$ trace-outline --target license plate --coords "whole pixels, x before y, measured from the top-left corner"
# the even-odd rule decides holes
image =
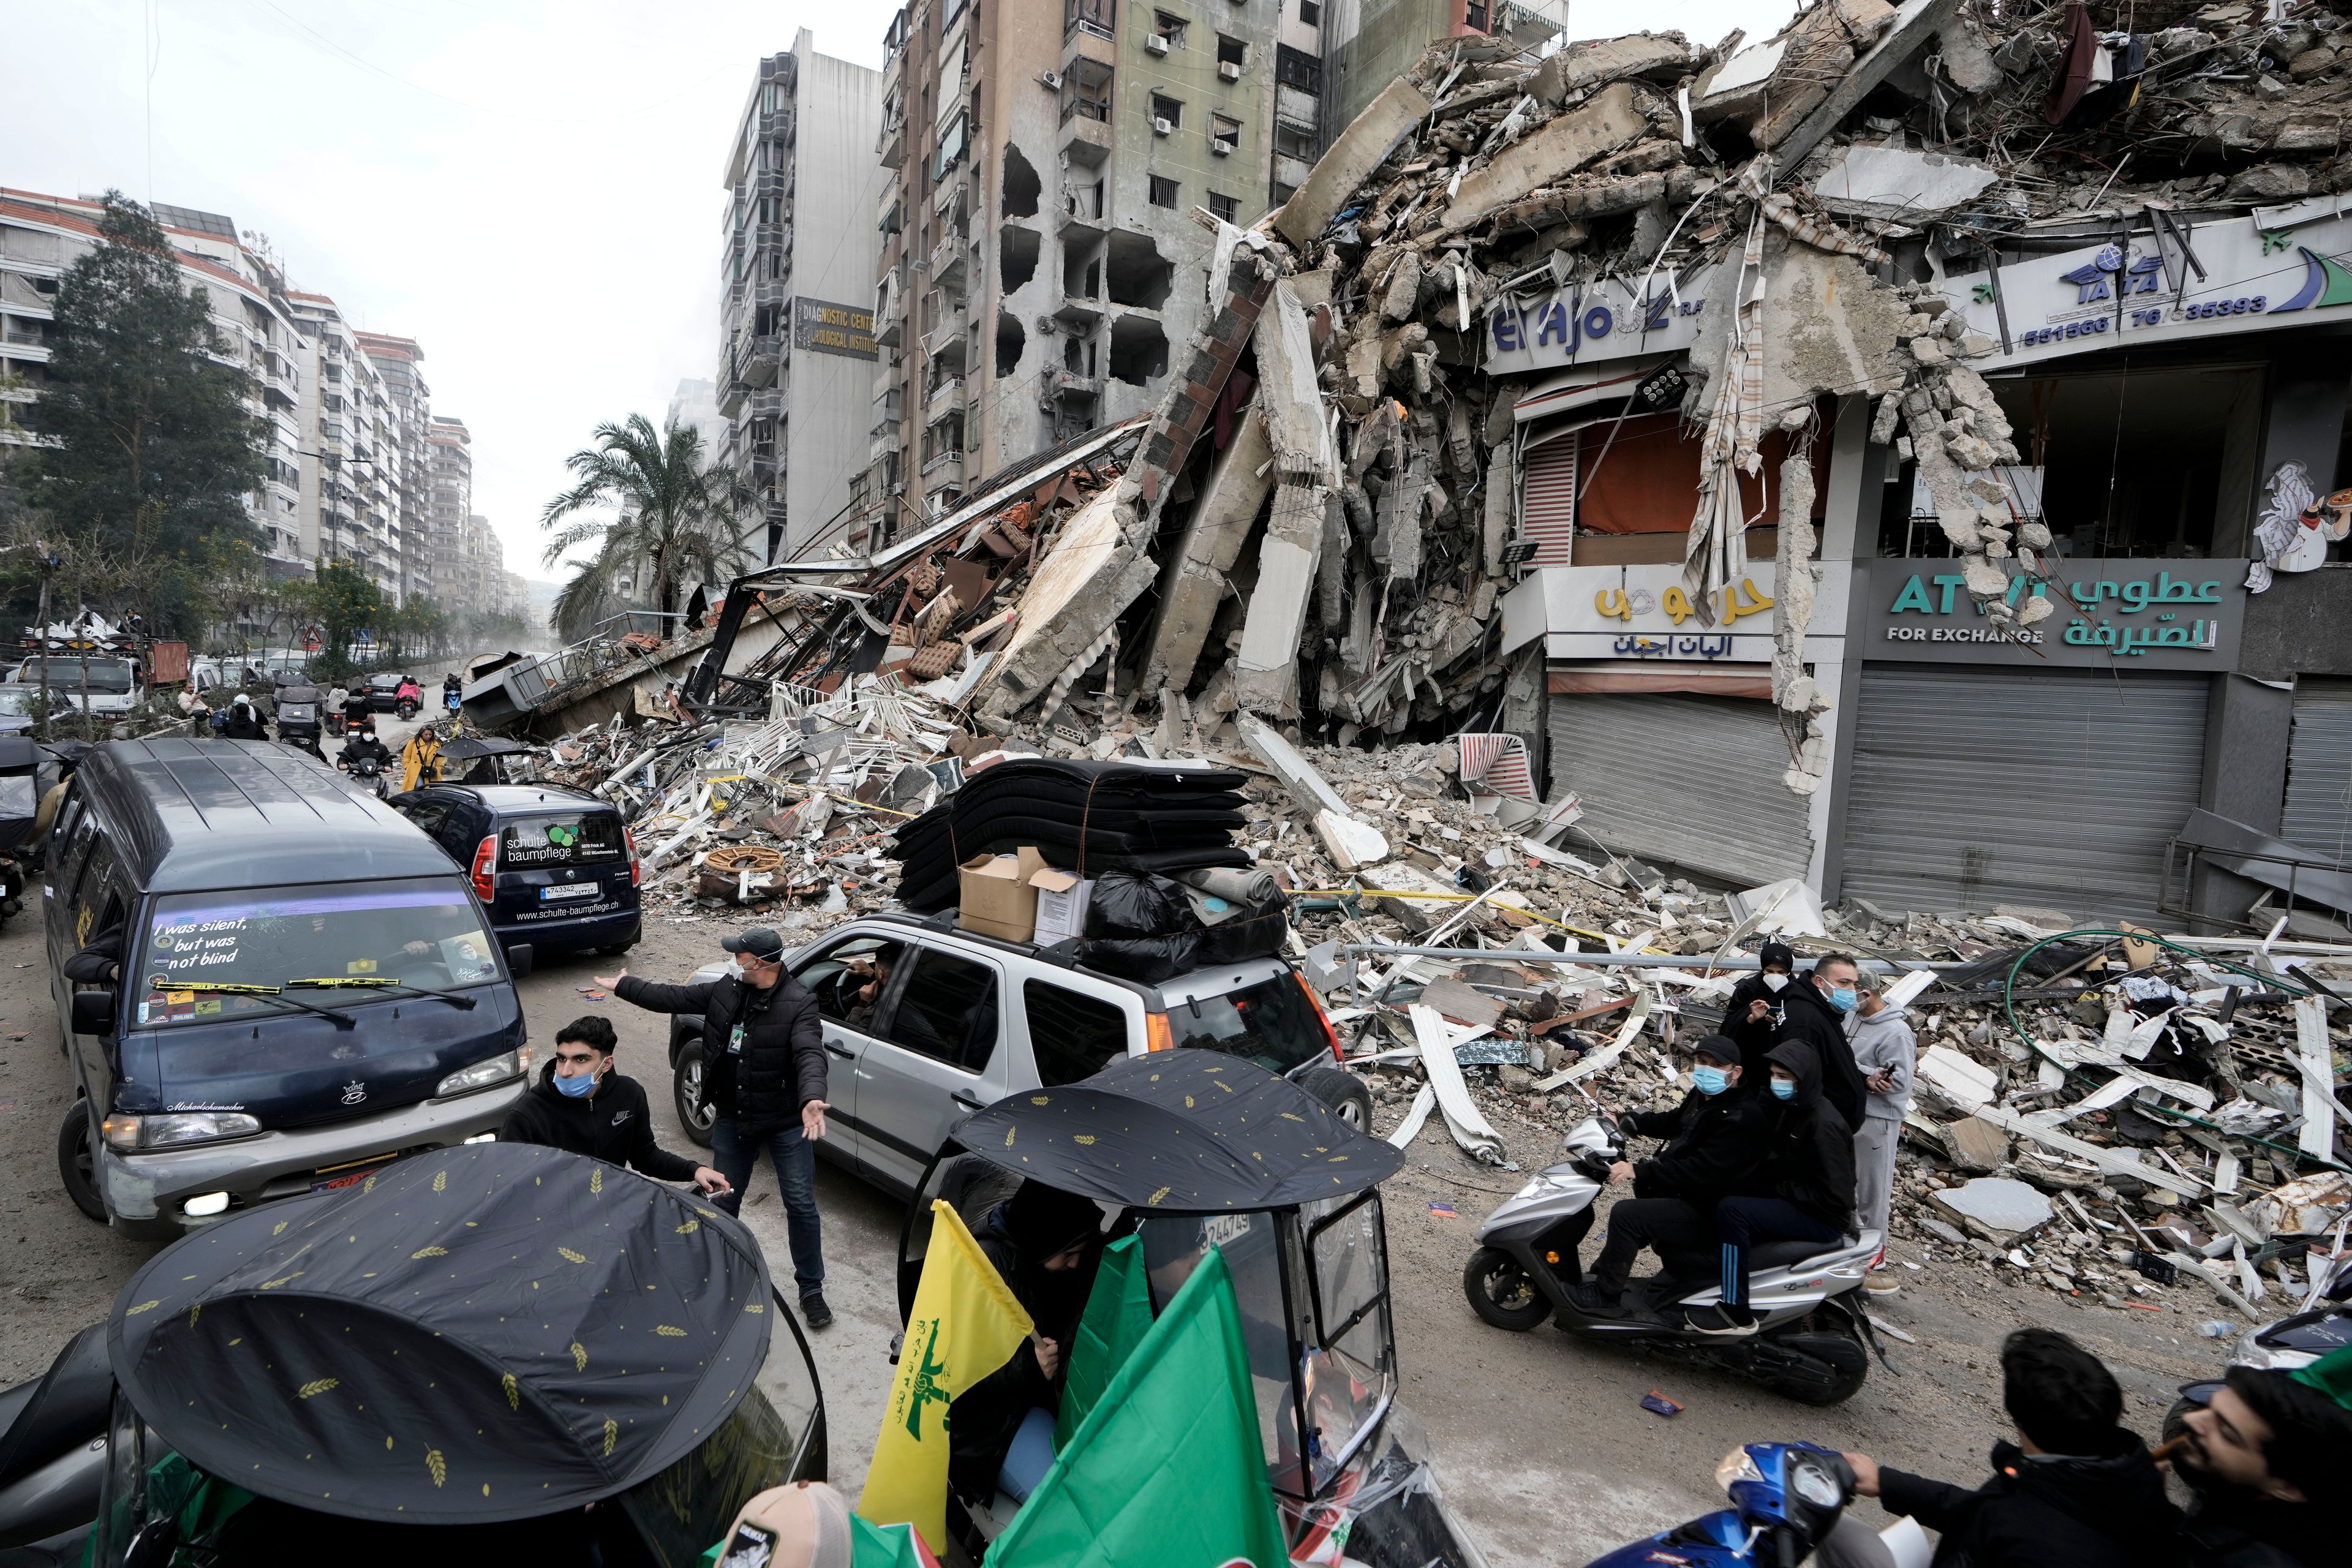
[[[586,884],[571,884],[542,887],[540,890],[540,898],[542,902],[596,898],[601,894],[601,885],[593,882]]]
[[[315,1193],[345,1189],[358,1185],[377,1173],[385,1166],[378,1165],[373,1167],[337,1172],[331,1176],[322,1176],[313,1182],[311,1191]]]

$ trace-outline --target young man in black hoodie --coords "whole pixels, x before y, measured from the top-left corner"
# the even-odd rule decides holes
[[[1768,1114],[1759,1101],[1741,1090],[1740,1047],[1726,1035],[1704,1037],[1696,1047],[1693,1091],[1671,1110],[1627,1112],[1617,1119],[1625,1132],[1670,1140],[1659,1153],[1638,1162],[1621,1161],[1612,1167],[1612,1183],[1632,1181],[1634,1195],[1609,1210],[1608,1237],[1592,1268],[1590,1281],[1569,1285],[1569,1296],[1581,1310],[1596,1315],[1619,1316],[1633,1265],[1643,1247],[1682,1242],[1704,1246],[1713,1238],[1710,1216],[1718,1199],[1741,1188],[1763,1159]]]
[[[1784,996],[1793,982],[1795,961],[1792,950],[1783,942],[1765,941],[1759,951],[1760,972],[1740,981],[1733,989],[1719,1031],[1740,1047],[1743,1073],[1739,1092],[1750,1096],[1763,1095],[1769,1072],[1766,1057],[1778,1039],[1786,1009]]]
[[[1869,1088],[1855,1061],[1845,1031],[1845,1019],[1860,1008],[1859,963],[1848,954],[1833,953],[1819,959],[1809,974],[1799,977],[1781,993],[1784,1018],[1774,1042],[1801,1041],[1811,1048],[1821,1070],[1823,1094],[1850,1129],[1859,1129],[1864,1115]]]
[[[2019,1442],[1997,1442],[1991,1455],[1994,1476],[1975,1491],[1881,1467],[1867,1454],[1847,1453],[1860,1495],[1878,1497],[1888,1512],[1913,1517],[1939,1534],[1933,1568],[2143,1568],[2172,1562],[2178,1514],[2165,1496],[2162,1478],[2140,1438],[2119,1426],[2123,1395],[2115,1378],[2098,1360],[2055,1331],[2031,1327],[2010,1334],[2003,1346],[2004,1405],[2019,1433]]]
[[[1763,1160],[1740,1194],[1721,1199],[1714,1208],[1715,1230],[1722,1248],[1721,1305],[1696,1307],[1689,1315],[1690,1327],[1704,1334],[1733,1336],[1753,1334],[1757,1321],[1748,1307],[1748,1249],[1754,1244],[1778,1239],[1832,1243],[1846,1234],[1853,1220],[1855,1173],[1852,1129],[1823,1096],[1821,1068],[1810,1045],[1788,1040],[1769,1052],[1769,1098],[1759,1103],[1767,1115]]]
[[[2346,1560],[2348,1550],[2342,1516],[2322,1503],[2352,1470],[2352,1346],[2294,1371],[2233,1366],[2203,1407],[2187,1415],[2188,1446],[2172,1464],[2195,1494],[2180,1538],[2190,1568],[2315,1568]]]
[[[608,1019],[588,1015],[557,1031],[553,1057],[536,1085],[511,1109],[499,1133],[499,1141],[553,1147],[632,1168],[657,1181],[690,1182],[714,1197],[732,1192],[727,1178],[717,1170],[661,1149],[654,1140],[647,1098],[641,1085],[615,1068],[616,1033]]]

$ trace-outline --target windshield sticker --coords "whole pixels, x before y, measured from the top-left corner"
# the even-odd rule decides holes
[[[236,963],[242,934],[247,923],[244,919],[222,921],[180,921],[157,929],[152,941],[157,951],[152,968],[159,973],[180,973],[215,965],[232,965]]]

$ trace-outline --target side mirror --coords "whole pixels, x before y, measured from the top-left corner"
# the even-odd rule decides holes
[[[516,980],[526,978],[531,973],[534,966],[535,952],[531,944],[524,943],[508,947],[506,956],[511,977]]]
[[[115,996],[106,990],[86,990],[74,993],[71,1002],[71,1021],[73,1032],[79,1035],[106,1036],[113,1031],[116,1016]]]

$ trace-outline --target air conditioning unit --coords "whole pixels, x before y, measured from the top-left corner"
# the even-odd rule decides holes
[[[1171,135],[1175,128],[1172,122],[1163,118],[1153,117],[1152,124],[1155,134],[1163,137]]]
[[[1233,150],[1233,143],[1221,139],[1212,141],[1212,153],[1218,156],[1229,156]]]
[[[1046,87],[1049,90],[1059,91],[1063,85],[1062,77],[1058,72],[1049,70],[1042,73],[1038,79],[1041,84]]]
[[[1220,77],[1226,81],[1238,81],[1242,75],[1242,68],[1238,62],[1229,61],[1220,61],[1218,68]]]
[[[1145,42],[1148,51],[1156,55],[1166,56],[1170,51],[1170,43],[1167,37],[1157,34],[1146,36]]]

